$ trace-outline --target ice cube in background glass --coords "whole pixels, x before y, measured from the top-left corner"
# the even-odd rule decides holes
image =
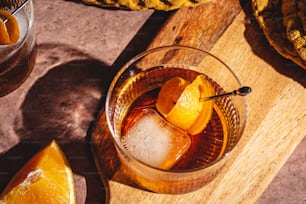
[[[186,133],[179,129],[175,127],[163,119],[157,112],[152,109],[146,109],[144,114],[135,121],[130,128],[122,138],[122,143],[134,157],[143,162],[152,166],[163,169],[170,169],[184,154],[189,148],[191,144],[190,137]]]

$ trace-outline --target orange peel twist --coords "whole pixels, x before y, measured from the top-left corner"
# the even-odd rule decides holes
[[[7,11],[3,9],[0,9],[0,16],[6,18],[7,20],[6,24],[4,21],[0,20],[0,45],[4,45],[16,43],[18,41],[20,34],[18,23],[15,17]]]

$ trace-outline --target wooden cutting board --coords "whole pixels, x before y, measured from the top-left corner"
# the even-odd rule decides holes
[[[233,69],[244,84],[252,87],[253,91],[247,98],[248,106],[248,118],[246,128],[242,139],[232,154],[231,158],[217,178],[206,186],[194,192],[180,195],[167,195],[148,192],[129,185],[112,172],[112,168],[117,166],[117,160],[113,160],[113,154],[109,151],[112,147],[106,147],[104,138],[107,133],[103,111],[98,118],[95,130],[92,137],[95,144],[93,148],[98,168],[103,175],[113,176],[109,181],[110,203],[254,203],[265,189],[296,147],[306,134],[305,128],[306,122],[306,93],[305,89],[306,83],[306,72],[296,65],[278,55],[269,45],[252,17],[249,4],[243,5],[237,0],[218,0],[193,8],[182,8],[172,14],[148,48],[164,45],[187,45],[207,50],[219,57]]]

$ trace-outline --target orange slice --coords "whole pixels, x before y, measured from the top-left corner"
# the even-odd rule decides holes
[[[205,128],[211,117],[213,109],[213,100],[207,101],[201,99],[211,96],[215,93],[213,88],[210,82],[202,75],[198,75],[195,80],[191,84],[183,79],[171,79],[165,83],[160,92],[158,97],[156,106],[158,110],[165,118],[169,122],[193,135],[201,132]],[[171,96],[172,93],[175,96]],[[180,82],[183,80],[185,82]]]
[[[3,9],[0,9],[0,16],[6,18],[8,22],[4,23],[1,19],[0,22],[0,44],[2,44],[2,45],[15,43],[18,41],[20,33],[18,23],[15,17],[7,11]]]
[[[15,203],[22,204],[34,203],[57,204],[70,204],[75,203],[75,195],[73,177],[71,169],[64,155],[55,141],[52,141],[49,145],[35,155],[33,157],[13,178],[0,196],[0,203],[7,204]]]

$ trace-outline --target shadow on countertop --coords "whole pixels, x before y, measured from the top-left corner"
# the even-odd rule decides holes
[[[88,131],[102,105],[101,99],[105,96],[108,86],[114,74],[112,70],[104,64],[97,60],[88,58],[75,50],[66,47],[65,50],[72,55],[76,53],[84,59],[74,60],[53,67],[49,70],[35,82],[28,92],[20,108],[22,113],[21,117],[16,117],[14,130],[20,139],[19,143],[4,154],[0,155],[0,164],[1,168],[0,181],[0,187],[1,191],[13,176],[32,156],[53,139],[56,139],[66,156],[71,165],[74,176],[76,191],[77,203],[105,203],[109,198],[107,184],[101,182],[91,155],[89,133]],[[60,45],[40,45],[37,51],[43,53],[45,48],[46,50]],[[34,69],[45,69],[38,64]],[[53,55],[49,58],[55,59]],[[50,55],[55,53],[50,52]]]

